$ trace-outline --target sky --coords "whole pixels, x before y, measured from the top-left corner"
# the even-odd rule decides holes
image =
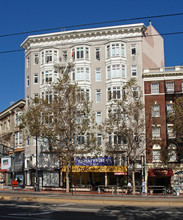
[[[21,34],[21,35],[1,37],[5,35],[16,33],[53,28],[65,27],[75,25],[96,23],[97,22],[104,22],[121,20],[126,19],[138,18],[161,15],[174,14],[183,13],[183,0],[151,0],[115,0],[111,1],[103,0],[72,0],[68,1],[58,0],[54,0],[50,1],[46,0],[5,0],[7,1],[0,0],[0,84],[0,112],[9,107],[12,103],[24,98],[24,51],[1,53],[5,51],[19,50],[22,42],[30,35],[54,32],[51,31]],[[106,23],[94,25],[89,25],[72,29],[91,28],[98,27],[129,24],[138,23],[144,23],[147,27],[150,19],[155,28],[160,34],[168,33],[183,32],[183,14],[178,16],[174,16],[154,18],[150,18],[119,22]],[[183,57],[182,53],[183,49],[183,33],[182,34],[168,35],[164,35],[165,59],[165,66],[174,66],[183,65]],[[64,29],[59,29],[54,31],[60,31]],[[64,30],[72,30],[67,28]]]

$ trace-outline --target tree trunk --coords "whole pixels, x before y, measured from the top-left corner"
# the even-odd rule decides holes
[[[66,191],[68,194],[70,190],[69,177],[69,166],[67,166],[66,171]]]
[[[132,175],[132,181],[133,189],[133,193],[134,195],[136,191],[135,188],[136,188],[135,185],[135,170],[133,168]]]

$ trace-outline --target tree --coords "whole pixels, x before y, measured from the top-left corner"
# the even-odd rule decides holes
[[[132,163],[132,173],[133,193],[135,193],[135,175],[137,159],[143,153],[144,149],[144,113],[143,115],[144,106],[142,102],[142,93],[140,88],[137,84],[135,80],[132,79],[123,86],[122,91],[122,95],[117,93],[119,99],[113,99],[117,96],[113,91],[113,95],[109,94],[108,95],[111,100],[111,103],[108,109],[108,117],[106,120],[104,127],[106,133],[108,137],[107,147],[106,151],[114,155],[122,154],[126,156]]]
[[[36,140],[36,179],[35,191],[39,191],[39,187],[38,168],[38,137],[39,139],[42,135],[42,122],[41,115],[43,111],[44,107],[41,103],[40,100],[40,99],[36,98],[32,100],[28,107],[26,112],[22,117],[22,122],[19,127],[21,129],[25,128],[28,137],[31,136]]]
[[[177,98],[176,98],[174,103],[172,111],[169,115],[168,120],[170,124],[173,124],[173,130],[176,138],[172,141],[176,144],[177,148],[178,159],[180,160],[183,159],[183,153],[182,149],[183,143],[183,98],[182,96]]]
[[[58,158],[60,162],[61,170],[66,167],[66,191],[69,192],[70,186],[70,173],[72,176],[72,167],[74,163],[74,157],[80,155],[88,154],[94,152],[97,148],[96,142],[94,118],[91,109],[91,104],[89,100],[88,94],[83,91],[76,83],[70,81],[69,76],[67,72],[63,72],[60,79],[58,79],[58,82],[50,86],[50,90],[52,94],[52,98],[46,99],[36,99],[32,106],[29,107],[27,112],[25,116],[25,121],[30,134],[35,137],[41,137],[45,139],[48,144],[44,150],[45,153],[51,154]]]

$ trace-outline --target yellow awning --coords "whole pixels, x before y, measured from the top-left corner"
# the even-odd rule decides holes
[[[127,166],[72,166],[72,172],[127,172]],[[62,172],[66,172],[66,167],[65,165],[62,169]]]

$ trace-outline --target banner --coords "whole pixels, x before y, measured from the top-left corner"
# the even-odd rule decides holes
[[[11,167],[11,158],[9,157],[5,157],[7,158],[1,158],[1,169],[4,170],[9,170]]]
[[[102,157],[98,158],[75,158],[75,165],[78,166],[112,166],[114,165],[114,161],[112,157]]]

